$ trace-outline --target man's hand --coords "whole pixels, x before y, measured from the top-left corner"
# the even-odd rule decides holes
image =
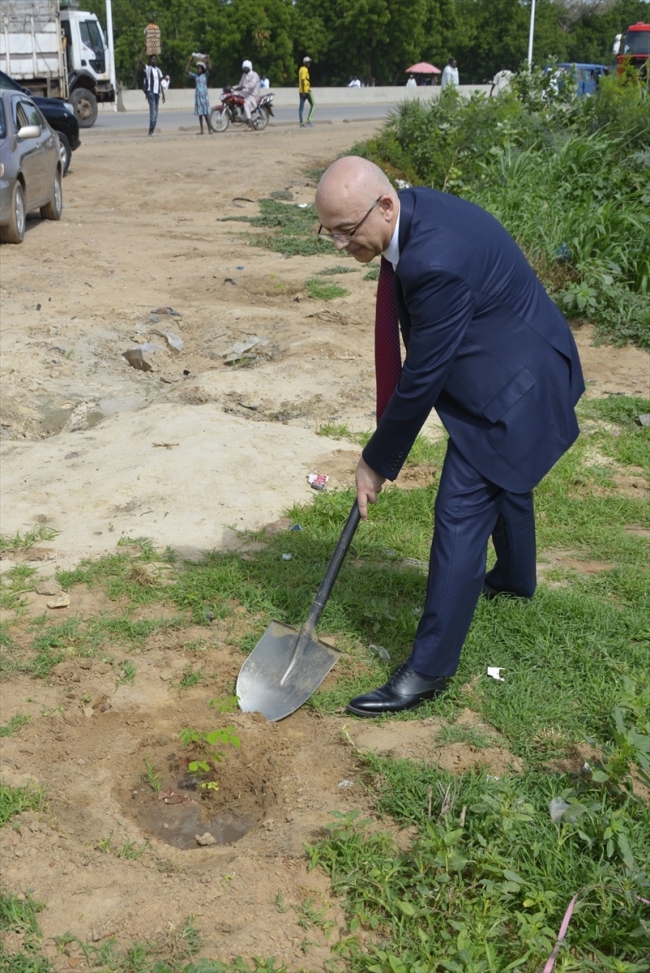
[[[357,467],[355,477],[357,493],[357,499],[360,515],[363,520],[367,519],[367,504],[376,502],[377,496],[381,491],[386,478],[382,476],[369,467],[361,457]]]

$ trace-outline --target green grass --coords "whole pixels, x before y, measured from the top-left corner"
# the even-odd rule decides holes
[[[363,279],[370,281],[374,281],[379,279],[380,268],[379,264],[371,264]]]
[[[354,267],[346,267],[339,265],[327,268],[316,272],[318,276],[333,276],[355,272],[354,271],[358,268]]]
[[[305,287],[309,297],[315,300],[331,300],[342,297],[347,296],[350,292],[339,285],[333,284],[327,284],[315,277],[307,280]]]
[[[18,532],[14,535],[10,535],[0,534],[0,552],[19,552],[26,551],[41,542],[53,540],[61,532],[43,524],[38,524],[37,526],[23,533]]]
[[[254,216],[223,217],[226,221],[246,222],[260,231],[250,239],[253,245],[282,253],[285,257],[298,256],[310,256],[320,254],[332,254],[333,248],[330,242],[317,234],[319,222],[314,206],[302,208],[296,204],[281,202],[276,199],[262,199],[259,203],[259,213]]]
[[[7,724],[0,725],[0,737],[12,736],[28,723],[31,717],[28,715],[17,713],[9,720]]]
[[[44,805],[44,790],[34,785],[13,788],[0,781],[0,827],[6,825],[12,818],[26,810],[41,810]]]
[[[18,613],[23,614],[26,603],[23,596],[34,588],[34,583],[33,579],[37,570],[21,563],[17,565],[0,575],[0,607]]]
[[[4,932],[18,932],[30,943],[36,939],[40,939],[41,931],[36,917],[45,907],[42,902],[35,902],[31,895],[16,895],[12,892],[5,892],[0,889],[0,929]]]
[[[36,620],[33,626],[37,634],[32,638],[30,650],[25,650],[8,641],[0,653],[0,678],[7,679],[21,673],[26,673],[38,678],[47,678],[57,664],[68,658],[79,657],[102,657],[105,650],[119,644],[132,649],[143,649],[145,641],[149,635],[160,630],[178,627],[183,622],[179,619],[160,619],[134,620],[127,615],[118,617],[105,615],[86,620],[73,616],[60,623],[51,623],[46,619]],[[135,667],[130,661],[126,660],[117,666],[116,677],[118,684],[132,681],[135,675]],[[108,656],[105,661],[115,664]]]
[[[438,731],[437,746],[463,743],[482,748],[498,730],[500,745],[519,758],[524,771],[499,777],[482,772],[452,776],[433,765],[357,755],[377,812],[415,830],[416,836],[407,851],[375,820],[371,829],[345,814],[335,818],[329,835],[309,850],[312,865],[324,868],[344,901],[348,926],[336,958],[351,973],[470,973],[537,973],[551,952],[568,901],[581,893],[556,969],[569,973],[641,973],[650,969],[647,908],[636,897],[650,898],[646,851],[650,844],[650,810],[632,794],[632,779],[650,785],[650,543],[629,527],[650,529],[648,500],[620,495],[615,478],[620,473],[650,476],[650,431],[635,420],[650,409],[648,400],[613,397],[581,403],[579,412],[585,433],[535,490],[540,561],[555,559],[546,577],[565,586],[556,588],[542,581],[532,602],[501,599],[479,603],[461,658],[460,668],[446,695],[394,721],[442,717],[449,725]],[[111,589],[117,597],[172,602],[185,619],[228,618],[237,602],[249,612],[240,647],[247,652],[273,617],[298,626],[303,622],[353,500],[352,491],[316,495],[310,504],[287,512],[303,531],[252,534],[265,545],[246,554],[211,552],[203,562],[165,567],[165,585],[133,580],[133,557],[159,563],[153,550],[132,547],[63,578]],[[386,489],[357,533],[319,625],[343,649],[336,686],[316,693],[307,704],[326,714],[340,710],[352,695],[374,687],[409,653],[427,586],[420,564],[428,559],[436,491],[435,484],[410,490]],[[50,671],[54,659],[99,651],[109,631],[136,647],[149,632],[123,614],[97,630],[76,619],[36,628],[30,655],[5,641],[4,650],[17,663]],[[165,973],[228,973],[250,969],[244,964],[199,963],[139,942],[125,953],[111,944],[85,945],[90,968],[130,971]],[[408,462],[440,470],[446,444],[419,439]],[[566,773],[557,766],[588,740],[595,751],[591,772]],[[298,907],[306,929],[329,921],[308,903]],[[559,825],[550,820],[549,801],[561,797],[570,807]],[[362,443],[368,438],[332,424],[320,432]],[[369,643],[387,646],[392,656],[389,667],[368,654]],[[9,790],[10,817],[35,797]],[[456,719],[467,707],[479,715],[483,727],[466,727]],[[503,684],[485,676],[486,665],[503,666]],[[147,761],[145,778],[154,790],[159,786],[157,769]],[[600,562],[597,573],[581,573],[581,562]],[[184,674],[191,685],[201,671],[188,667]],[[251,969],[275,969],[261,961]]]
[[[10,954],[6,951],[4,944],[0,940],[0,969],[1,973],[54,973],[54,969],[49,959],[31,948],[29,952],[22,952]]]

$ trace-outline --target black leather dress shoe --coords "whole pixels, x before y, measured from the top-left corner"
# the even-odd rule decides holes
[[[356,697],[348,703],[347,710],[355,715],[368,717],[414,709],[426,700],[432,699],[441,694],[446,686],[446,679],[427,677],[416,672],[405,663],[398,667],[389,680],[381,687],[367,694]]]
[[[499,596],[522,601],[531,601],[530,597],[523,595],[519,595],[513,592],[505,591],[501,591],[492,587],[484,582],[482,588],[481,595],[484,599],[489,601],[494,599]]]

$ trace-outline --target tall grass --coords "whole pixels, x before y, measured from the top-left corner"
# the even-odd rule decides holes
[[[402,175],[411,181],[463,196],[491,211],[522,245],[550,292],[568,316],[596,322],[599,336],[621,343],[631,341],[650,349],[650,90],[628,77],[604,79],[596,95],[578,99],[569,80],[558,94],[543,75],[516,77],[512,92],[490,99],[478,94],[466,102],[451,90],[436,103],[405,102],[380,135],[360,150],[395,175]]]

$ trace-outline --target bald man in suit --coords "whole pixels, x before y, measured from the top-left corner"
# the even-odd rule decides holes
[[[486,211],[458,197],[421,187],[396,192],[380,168],[354,155],[338,160],[323,175],[315,197],[322,233],[330,236],[337,250],[346,250],[362,264],[382,254],[377,310],[376,357],[378,384],[378,424],[357,465],[356,481],[359,509],[363,518],[387,479],[394,481],[430,411],[435,408],[450,437],[438,489],[426,600],[411,654],[382,687],[350,701],[348,711],[363,717],[411,709],[443,692],[448,677],[453,676],[480,595],[532,598],[536,584],[533,488],[577,438],[579,431],[574,407],[585,388],[578,353],[568,323],[546,293],[520,248],[499,222]],[[486,576],[486,550],[491,536],[497,556],[496,566]],[[400,364],[397,318],[406,352],[405,364]],[[395,338],[390,331],[390,317],[394,317]]]

